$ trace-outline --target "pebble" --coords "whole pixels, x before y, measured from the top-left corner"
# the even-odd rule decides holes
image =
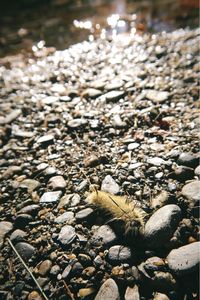
[[[56,191],[52,192],[48,192],[44,193],[40,199],[40,203],[48,203],[57,202],[60,198],[62,194],[62,191]]]
[[[26,188],[27,189],[29,193],[31,193],[35,190],[40,186],[40,182],[36,180],[32,179],[27,179],[23,180],[20,184],[19,187],[24,188]]]
[[[145,226],[144,233],[144,237],[149,247],[153,248],[157,248],[163,246],[163,245],[168,243],[173,234],[177,227],[177,226],[181,219],[181,210],[177,205],[171,204],[160,208],[153,214],[147,222]]]
[[[61,270],[59,265],[56,265],[52,266],[52,267],[50,271],[50,275],[55,276],[56,276],[60,273],[60,269]]]
[[[5,117],[0,119],[0,124],[2,125],[9,124],[16,120],[21,114],[22,113],[21,109],[17,109],[12,111]]]
[[[35,214],[40,208],[40,206],[36,204],[32,204],[27,206],[26,206],[21,209],[16,213],[18,214]]]
[[[148,90],[146,93],[146,97],[150,100],[151,100],[156,103],[161,103],[166,101],[169,97],[169,92],[165,91],[164,91]]]
[[[124,298],[124,300],[140,300],[140,296],[138,287],[139,286],[135,285],[132,287],[127,287]]]
[[[87,208],[80,210],[75,216],[76,220],[81,221],[87,220],[87,221],[91,220],[91,218],[94,212],[92,208]]]
[[[77,193],[73,194],[68,194],[63,196],[60,201],[58,205],[58,208],[68,207],[68,206],[72,207],[77,206],[80,202],[80,198],[79,194],[75,194]]]
[[[107,102],[115,102],[122,98],[125,94],[125,92],[121,91],[116,91],[114,90],[109,92],[105,94],[104,93],[104,97],[105,97]]]
[[[165,160],[161,159],[163,158],[157,157],[152,157],[154,158],[149,158],[147,159],[147,163],[148,163],[155,166],[160,166],[166,163]]]
[[[179,165],[183,165],[188,167],[195,168],[199,165],[199,157],[195,154],[190,152],[186,153],[188,152],[184,153],[181,153],[179,157],[177,162]]]
[[[54,139],[54,136],[50,134],[42,136],[41,137],[37,139],[37,143],[42,144],[46,144],[53,143]]]
[[[141,145],[138,143],[130,143],[128,146],[128,150],[131,151],[139,147]]]
[[[103,180],[102,182],[101,189],[101,190],[112,194],[116,194],[119,193],[120,188],[119,186],[112,177],[111,175],[107,175]]]
[[[93,155],[91,155],[84,160],[84,163],[85,167],[94,167],[100,164],[100,160],[97,155],[91,154]]]
[[[31,245],[25,242],[20,242],[15,245],[15,247],[16,249],[24,260],[28,260],[36,253],[36,249]]]
[[[62,273],[62,277],[63,279],[67,279],[67,278],[69,275],[72,269],[72,266],[71,265],[67,265],[69,266],[65,267],[64,271]]]
[[[2,248],[4,241],[5,237],[13,228],[13,226],[11,222],[3,221],[1,221],[0,224],[0,249]]]
[[[160,293],[156,293],[153,299],[154,300],[170,300],[170,299],[166,294]]]
[[[52,262],[51,261],[47,259],[48,260],[43,261],[39,266],[38,271],[39,275],[44,276],[49,272],[52,266]]]
[[[189,274],[195,271],[197,271],[200,263],[200,258],[199,254],[200,250],[200,242],[196,242],[189,244],[173,250],[169,253],[166,259],[168,263],[169,269],[175,273],[176,275],[180,275],[181,276],[187,274]]]
[[[59,234],[58,239],[61,243],[63,245],[69,245],[73,242],[76,237],[75,228],[69,225],[65,225],[61,230]]]
[[[196,170],[194,171],[196,176],[200,177],[200,165],[194,169]]]
[[[182,191],[181,190],[182,195],[188,199],[190,203],[190,207],[194,207],[195,205],[200,203],[200,182],[199,180],[195,180],[183,186]]]
[[[20,229],[16,229],[15,232],[14,230],[10,237],[11,242],[14,244],[16,244],[16,243],[24,241],[24,240],[27,235],[27,233]]]
[[[131,257],[131,249],[128,247],[127,247],[120,245],[115,245],[110,248],[108,252],[108,259],[110,263],[111,264],[128,263],[130,261]]]
[[[173,177],[181,182],[185,182],[184,181],[192,179],[194,175],[194,170],[192,168],[184,166],[180,166],[176,168],[175,168],[174,172],[174,176]]]
[[[2,178],[5,179],[9,179],[7,178],[14,176],[12,175],[21,173],[22,169],[22,167],[20,166],[13,166],[15,165],[8,167],[4,173],[3,172]]]
[[[90,241],[92,245],[101,245],[108,246],[114,244],[117,238],[115,233],[114,232],[111,228],[110,226],[106,225],[102,225],[95,231]]]
[[[118,287],[114,280],[110,278],[111,279],[107,279],[100,288],[94,300],[103,300],[107,299],[112,300],[120,300],[120,296],[119,292]]]
[[[94,99],[98,97],[102,94],[102,91],[97,89],[91,88],[86,89],[82,94],[82,98],[83,97],[87,99],[89,98]]]
[[[78,294],[79,297],[84,299],[88,299],[85,297],[89,296],[95,292],[95,289],[91,287],[87,287],[89,288],[83,288],[79,289]]]
[[[64,178],[62,177],[64,176],[60,176],[58,175],[59,176],[54,176],[50,178],[49,183],[49,187],[53,189],[54,190],[65,189],[66,187],[66,182]]]
[[[54,222],[56,223],[60,223],[69,222],[69,223],[73,221],[74,219],[74,213],[69,211],[68,211],[64,213],[57,217],[56,217]]]
[[[32,291],[28,296],[28,300],[42,300],[43,299],[37,291]]]
[[[83,126],[87,124],[87,120],[79,118],[78,118],[71,120],[67,122],[67,126],[72,129],[76,129]]]

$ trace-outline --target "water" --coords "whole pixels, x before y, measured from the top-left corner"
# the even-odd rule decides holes
[[[21,52],[28,52],[33,50],[34,45],[41,45],[45,42],[46,46],[60,49],[64,49],[75,43],[87,40],[92,40],[100,36],[104,37],[114,36],[120,33],[135,31],[143,33],[147,31],[149,32],[172,31],[175,29],[189,27],[191,28],[198,27],[198,1],[194,0],[159,0],[139,1],[117,0],[113,1],[91,0],[68,1],[60,0],[52,0],[51,4],[46,4],[36,3],[32,0],[32,5],[24,5],[28,1],[23,0],[23,5],[19,6],[19,2],[9,2],[8,6],[4,5],[0,12],[1,17],[0,22],[0,57]]]

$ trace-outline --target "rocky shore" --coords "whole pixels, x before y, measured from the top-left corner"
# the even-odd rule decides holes
[[[198,84],[199,70],[199,30],[181,30],[170,33],[135,35],[120,35],[112,39],[100,39],[75,45],[64,51],[35,46],[32,56],[25,59],[20,56],[1,59],[0,102],[0,256],[0,299],[42,300],[42,295],[12,248],[10,242],[28,266],[48,299],[143,300],[198,299],[199,232],[198,221],[200,195],[199,136],[200,121],[198,107],[199,88]],[[144,230],[139,233],[133,228],[132,232],[125,234],[122,220],[112,220],[113,216],[97,207],[89,205],[86,199],[93,188],[115,195],[127,196],[127,201],[134,201],[135,205],[145,211]]]

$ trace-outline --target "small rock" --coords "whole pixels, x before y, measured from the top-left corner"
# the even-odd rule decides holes
[[[104,245],[106,246],[111,245],[115,242],[117,238],[115,233],[114,232],[111,228],[110,226],[106,225],[102,225],[95,231],[91,239],[91,244],[96,245]]]
[[[20,183],[19,187],[24,188],[26,188],[27,189],[29,193],[31,193],[36,189],[38,188],[40,184],[37,180],[30,179],[26,179],[24,180]]]
[[[22,171],[22,167],[20,166],[10,166],[10,168],[9,166],[3,174],[2,173],[2,178],[5,179],[9,179],[7,178],[14,176],[12,175],[18,174]]]
[[[134,285],[134,287],[127,287],[124,298],[124,300],[140,300],[140,297],[139,290],[137,285]]]
[[[32,291],[28,296],[28,300],[42,300],[43,299],[37,291]]]
[[[172,236],[177,227],[178,224],[181,219],[181,209],[176,205],[171,204],[163,207],[157,210],[150,218],[147,222],[145,226],[144,233],[144,237],[147,243],[150,247],[155,248],[162,246],[168,242]]]
[[[196,204],[200,203],[200,181],[199,180],[193,181],[183,186],[181,194],[188,199],[190,203],[190,207],[192,207],[196,206]]]
[[[86,208],[82,210],[77,213],[76,212],[75,218],[79,221],[87,220],[88,221],[90,220],[92,216],[94,211],[93,210],[92,208]]]
[[[154,273],[154,277],[152,279],[152,285],[153,285],[155,290],[166,291],[174,290],[176,288],[177,284],[175,279],[172,275],[172,274],[168,272],[156,271]]]
[[[82,97],[86,98],[87,99],[89,98],[94,99],[101,95],[103,93],[101,92],[103,91],[99,90],[93,88],[89,88],[87,89],[82,93]]]
[[[23,259],[28,260],[35,254],[36,250],[33,246],[27,243],[23,242],[20,242],[15,245],[16,249],[22,257]]]
[[[31,215],[36,213],[40,208],[40,206],[36,204],[31,204],[33,205],[29,205],[24,207],[20,210],[16,213],[18,214],[31,214]]]
[[[91,155],[84,160],[84,163],[85,167],[94,167],[100,164],[100,159],[95,155],[93,154]]]
[[[21,229],[25,228],[25,226],[29,223],[33,221],[33,217],[31,215],[27,214],[20,214],[16,216],[15,223],[15,227],[17,228],[21,228]]]
[[[170,299],[166,294],[160,293],[156,293],[153,299],[154,300],[170,300]]]
[[[92,277],[96,271],[95,267],[90,266],[86,268],[85,268],[82,273],[82,275],[88,278]]]
[[[56,191],[52,192],[48,192],[44,193],[40,199],[40,203],[46,203],[50,202],[48,203],[57,202],[59,200],[62,194],[62,191]]]
[[[125,94],[125,92],[123,91],[116,91],[114,90],[109,92],[103,95],[105,96],[107,102],[113,102],[117,101],[122,98]]]
[[[79,289],[78,294],[79,297],[81,298],[85,298],[90,295],[94,293],[95,291],[95,289],[91,287],[87,288],[83,288]]]
[[[58,223],[71,222],[74,220],[74,213],[69,211],[67,212],[66,212],[59,216],[55,219],[55,223]]]
[[[166,91],[160,91],[152,90],[148,90],[146,93],[146,97],[150,100],[151,100],[156,103],[160,103],[166,101],[169,97],[169,93]]]
[[[2,248],[4,241],[5,236],[13,229],[13,226],[11,222],[3,221],[1,221],[0,224],[0,249]]]
[[[155,166],[161,166],[161,165],[166,163],[162,158],[156,157],[152,157],[154,158],[149,158],[147,159],[147,163],[151,164]]]
[[[166,259],[168,263],[169,268],[175,273],[180,276],[182,275],[189,274],[193,272],[198,270],[198,268],[200,261],[199,250],[200,252],[200,242],[195,242],[181,247],[177,249],[172,250],[169,254]]]
[[[11,234],[10,239],[13,244],[17,244],[16,243],[24,241],[25,237],[27,236],[26,232],[22,231],[24,230],[17,229]]]
[[[180,182],[184,182],[185,181],[193,178],[194,174],[194,170],[192,168],[184,166],[180,166],[178,167],[174,170],[174,174],[172,174],[173,176],[171,177],[180,181]]]
[[[128,247],[127,247],[120,245],[115,245],[110,248],[108,254],[108,259],[110,263],[110,264],[114,264],[127,263],[131,258],[131,249]]]
[[[139,143],[133,142],[135,143],[130,143],[128,146],[128,150],[131,151],[139,147],[141,145]]]
[[[160,208],[161,207],[165,205],[166,205],[169,200],[169,193],[165,191],[161,191],[156,197],[151,200],[151,207],[154,209]]]
[[[52,267],[50,271],[50,275],[55,276],[57,276],[60,272],[61,268],[60,270],[60,266],[56,265],[52,266]]]
[[[64,178],[62,177],[64,176],[54,176],[50,178],[49,182],[49,186],[54,190],[65,189],[66,187],[66,182]]]
[[[4,125],[5,124],[9,124],[11,123],[19,117],[21,113],[21,109],[17,109],[12,111],[4,118],[0,119],[0,124]]]
[[[68,121],[67,126],[72,129],[76,129],[77,128],[82,127],[82,126],[87,124],[87,120],[79,118],[75,119]]]
[[[180,165],[187,166],[187,167],[196,168],[199,164],[199,159],[198,155],[190,152],[185,152],[187,153],[181,153],[178,159],[177,163]]]
[[[107,175],[102,182],[101,189],[103,191],[113,194],[117,194],[119,192],[120,188],[119,186],[112,177],[113,176]]]
[[[72,207],[77,206],[80,202],[80,198],[79,194],[75,194],[77,193],[73,194],[68,194],[63,196],[60,201],[58,205],[58,208],[68,207],[68,206]]]
[[[112,300],[120,300],[120,296],[119,292],[118,287],[114,280],[110,278],[111,279],[107,279],[100,288],[95,298],[95,300],[103,300],[107,299]]]
[[[70,265],[68,265],[64,270],[62,274],[62,278],[64,279],[68,279],[67,278],[69,275],[72,269],[72,266]]]
[[[63,245],[67,245],[71,244],[76,237],[75,229],[71,226],[69,225],[65,225],[61,230],[59,234],[58,239]]]
[[[194,171],[195,175],[199,177],[200,175],[200,165],[194,169],[196,170]]]
[[[52,266],[52,262],[50,260],[46,260],[42,262],[39,266],[38,271],[39,275],[44,276],[49,272]]]
[[[46,144],[53,143],[54,139],[54,136],[50,134],[48,135],[41,136],[41,137],[37,139],[37,143],[42,144]]]

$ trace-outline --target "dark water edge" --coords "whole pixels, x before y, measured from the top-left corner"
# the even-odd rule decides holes
[[[64,49],[73,44],[87,40],[89,36],[97,37],[101,35],[102,30],[106,29],[106,35],[112,35],[112,30],[116,29],[116,33],[129,31],[133,28],[141,32],[158,32],[165,31],[169,32],[179,28],[196,28],[199,24],[199,20],[198,1],[194,0],[163,0],[135,1],[126,0],[104,1],[100,0],[92,1],[84,1],[54,0],[50,1],[46,0],[41,1],[35,0],[24,0],[12,1],[1,1],[0,6],[0,57],[23,52],[31,51],[34,44],[44,39],[47,47],[54,47],[60,50]],[[108,23],[108,17],[114,14],[119,14],[119,20],[124,21],[124,26],[118,27],[111,27]],[[91,26],[89,29],[83,28],[86,25],[75,21],[89,21]]]

